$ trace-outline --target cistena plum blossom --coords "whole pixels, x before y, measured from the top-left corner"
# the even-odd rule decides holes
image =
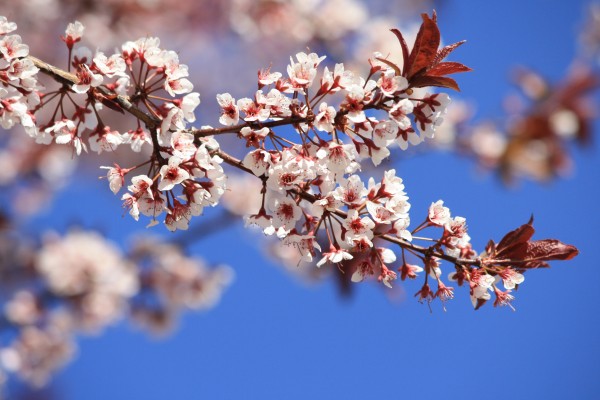
[[[494,296],[494,306],[511,305],[513,290],[523,283],[526,270],[548,266],[547,261],[572,259],[579,250],[554,239],[533,240],[533,219],[506,235],[498,242],[490,241],[481,254],[472,249],[465,218],[453,215],[441,199],[431,204],[428,213],[412,230],[409,198],[402,178],[392,169],[368,176],[362,172],[368,164],[378,166],[398,148],[403,149],[434,139],[451,98],[439,89],[458,89],[458,83],[447,75],[471,70],[461,63],[444,61],[462,42],[441,47],[436,13],[425,15],[413,45],[409,46],[399,29],[392,29],[390,39],[396,38],[402,61],[399,65],[374,49],[366,77],[349,70],[341,63],[325,66],[326,57],[309,51],[293,55],[285,73],[263,69],[258,72],[258,90],[238,100],[225,90],[215,98],[222,112],[212,118],[223,126],[194,125],[201,95],[193,91],[188,69],[175,51],[163,49],[159,38],[147,37],[125,42],[113,55],[81,46],[85,27],[77,21],[68,26],[63,37],[68,62],[60,69],[29,54],[29,48],[15,32],[16,24],[0,17],[0,123],[5,130],[19,124],[39,144],[57,143],[68,147],[74,156],[112,151],[121,146],[149,156],[135,165],[104,166],[108,185],[134,220],[145,219],[149,226],[163,225],[170,231],[187,230],[204,208],[217,206],[228,188],[224,164],[253,176],[259,183],[257,206],[245,217],[245,222],[282,241],[298,252],[298,259],[323,268],[338,268],[357,282],[372,280],[391,288],[398,278],[421,281],[415,296],[421,302],[452,300],[456,285],[466,287],[476,310]],[[168,325],[174,309],[181,306],[198,307],[215,300],[229,279],[225,268],[204,272],[167,244],[144,245],[124,256],[112,245],[81,231],[63,237],[48,238],[33,263],[45,285],[42,294],[28,288],[16,294],[6,308],[5,321],[20,328],[20,334],[0,354],[0,367],[38,385],[72,353],[70,329],[96,330],[127,311],[145,324]],[[224,150],[218,140],[225,135],[235,135],[246,154],[239,160]],[[164,306],[148,311],[138,299],[140,295],[159,296]],[[127,132],[110,125],[117,114],[130,118]],[[134,265],[152,254],[155,266],[141,271]],[[44,309],[44,295],[63,306]],[[421,236],[426,229],[432,237]]]

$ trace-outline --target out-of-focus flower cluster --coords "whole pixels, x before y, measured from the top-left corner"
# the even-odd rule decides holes
[[[497,171],[507,184],[522,176],[535,180],[546,181],[571,171],[572,163],[567,144],[573,140],[581,146],[587,146],[591,141],[593,120],[597,117],[597,111],[590,94],[600,86],[600,79],[596,73],[582,65],[575,65],[568,76],[560,83],[552,85],[536,72],[520,68],[515,75],[517,84],[523,95],[522,97],[510,97],[507,101],[509,115],[504,125],[490,122],[457,126],[457,144],[465,153],[474,155],[484,167]]]
[[[155,238],[142,238],[135,241],[131,249],[130,259],[141,267],[142,272],[140,276],[140,289],[137,296],[131,301],[131,314],[136,322],[156,333],[164,333],[173,327],[182,309],[205,310],[214,307],[218,302],[224,290],[232,281],[233,273],[230,268],[223,266],[210,268],[200,259],[187,257],[179,246],[161,241]]]
[[[97,233],[86,231],[73,231],[61,237],[55,234],[46,235],[40,246],[25,245],[12,238],[13,232],[5,228],[1,233],[1,241],[11,246],[2,249],[2,262],[0,266],[1,311],[0,320],[0,374],[15,374],[25,381],[36,386],[43,386],[55,371],[60,368],[72,358],[76,350],[75,336],[80,333],[97,333],[125,316],[154,332],[162,330],[182,309],[208,309],[217,303],[224,289],[231,282],[231,272],[227,267],[209,268],[200,260],[187,257],[178,246],[161,243],[152,239],[140,239],[130,254],[123,254],[120,249]]]

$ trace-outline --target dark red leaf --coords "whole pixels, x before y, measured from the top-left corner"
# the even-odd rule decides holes
[[[578,249],[574,246],[565,244],[555,239],[545,239],[528,243],[528,246],[526,258],[529,259],[539,261],[564,260],[568,260],[573,258],[579,254]]]
[[[431,19],[427,14],[422,14],[423,21],[416,38],[415,43],[409,57],[409,60],[407,66],[407,71],[404,71],[407,80],[421,70],[430,66],[436,56],[440,41],[440,33],[436,23],[435,11]]]
[[[406,76],[408,59],[409,59],[409,51],[408,46],[403,36],[399,30],[397,29],[391,29],[391,31],[395,34],[399,41],[402,49],[403,61],[402,74],[405,74],[402,76]]]
[[[516,268],[522,270],[527,269],[549,267],[546,261],[557,260],[568,260],[573,258],[579,254],[578,249],[574,246],[565,244],[556,239],[547,239],[534,241],[530,241],[535,231],[532,225],[533,216],[529,222],[512,231],[505,235],[501,241],[495,247],[488,244],[488,248],[492,251],[488,253],[488,258],[492,264],[498,262],[504,265],[509,262]]]
[[[525,224],[505,235],[496,247],[496,251],[495,258],[500,259],[520,259],[524,258],[527,251],[527,243],[533,235],[535,231],[532,225],[533,221],[533,215],[527,224]]]
[[[460,63],[456,62],[442,62],[435,65],[430,69],[426,73],[427,76],[434,76],[441,77],[450,74],[472,71],[470,70],[472,69]]]
[[[410,81],[410,87],[426,87],[430,86],[450,88],[460,92],[460,90],[455,80],[445,77],[431,77],[424,75],[426,76],[419,76],[415,78]]]
[[[433,61],[433,65],[437,64],[447,57],[452,51],[458,47],[466,42],[465,40],[458,42],[444,47],[437,52],[436,56]]]

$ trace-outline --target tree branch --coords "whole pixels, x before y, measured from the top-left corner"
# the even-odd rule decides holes
[[[260,123],[247,122],[233,126],[221,128],[196,129],[191,131],[196,137],[203,137],[218,134],[238,132],[244,127],[273,127],[293,124],[306,123],[315,119],[313,114],[306,117],[294,116],[275,121]],[[98,86],[93,89],[115,102],[126,111],[146,124],[148,128],[155,131],[156,127],[162,122],[157,118],[148,114],[132,104],[127,96],[117,95],[104,86]],[[432,247],[423,247],[393,236],[386,234],[378,236],[389,242],[425,255],[433,256],[455,264],[481,266],[481,261],[477,259],[473,260],[453,257],[441,252],[437,251]],[[32,56],[27,57],[44,73],[60,83],[70,86],[79,82],[77,76],[60,69]],[[252,171],[243,165],[242,161],[221,150],[217,150],[215,154],[222,158],[229,165],[255,176]],[[293,193],[310,202],[316,201],[317,197],[308,193],[294,190]],[[343,218],[347,218],[347,213],[341,210],[335,210],[335,214]]]
[[[161,121],[143,111],[130,102],[129,98],[127,96],[117,95],[106,87],[102,86],[91,88],[116,103],[122,108],[140,120],[144,122],[147,128],[150,129],[160,125]],[[41,70],[44,73],[58,82],[68,86],[79,83],[78,76],[60,69],[32,56],[26,57],[31,60],[35,66]]]

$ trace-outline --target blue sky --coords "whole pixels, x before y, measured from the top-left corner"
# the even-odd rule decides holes
[[[217,308],[205,314],[186,313],[175,333],[163,339],[154,339],[125,323],[108,329],[102,336],[81,338],[79,356],[58,376],[52,390],[65,399],[255,399],[388,398],[505,399],[595,399],[600,391],[600,317],[597,285],[600,280],[597,255],[600,166],[597,144],[585,150],[572,148],[576,165],[571,177],[545,184],[525,182],[509,190],[494,177],[480,172],[470,160],[439,153],[423,155],[396,165],[411,199],[413,222],[420,220],[430,203],[442,198],[454,214],[466,217],[475,247],[481,250],[488,239],[498,239],[535,215],[536,239],[555,237],[578,246],[581,254],[571,262],[555,263],[550,270],[531,271],[517,293],[516,312],[487,306],[473,312],[466,290],[460,290],[444,312],[438,302],[432,304],[433,313],[411,297],[419,288],[418,282],[399,283],[407,301],[393,301],[375,284],[358,285],[352,298],[341,298],[332,281],[310,286],[298,281],[262,256],[255,236],[236,225],[195,243],[191,251],[213,262],[225,262],[234,268],[237,277]],[[563,76],[576,52],[577,23],[582,22],[585,2],[511,1],[498,2],[446,1],[438,9],[439,23],[446,42],[469,40],[451,58],[472,67],[475,71],[458,77],[464,99],[477,102],[478,118],[502,116],[501,98],[512,90],[507,83],[510,69],[516,65],[530,66],[553,80]],[[64,227],[75,220],[101,229],[117,240],[144,226],[120,217],[119,201],[106,189],[106,182],[79,183],[58,195],[51,213],[39,219],[37,228]],[[77,203],[81,216],[73,216],[70,206]]]

